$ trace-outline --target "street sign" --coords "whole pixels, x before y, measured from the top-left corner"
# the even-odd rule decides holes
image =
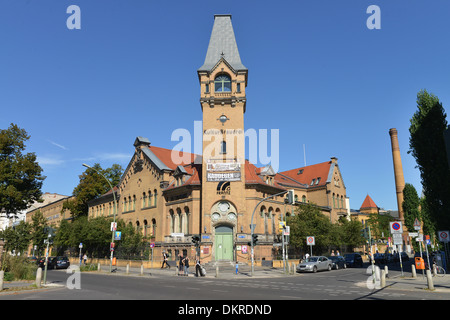
[[[392,234],[397,233],[402,233],[403,231],[402,227],[402,223],[397,221],[393,222],[390,222],[390,231]]]
[[[114,240],[121,240],[121,232],[119,231],[115,231],[114,238]]]
[[[315,237],[313,236],[308,236],[307,239],[307,245],[315,245]]]
[[[392,234],[393,238],[393,244],[396,245],[402,245],[402,234],[400,233],[394,233]]]
[[[419,233],[415,232],[410,232],[408,233],[409,237],[418,237]]]
[[[448,242],[450,241],[449,238],[449,231],[438,231],[439,241],[444,242]]]
[[[150,242],[150,247],[153,248],[155,247],[155,243],[153,241],[151,244]]]
[[[83,244],[81,242],[79,245],[80,250],[82,247],[83,249]]]
[[[111,222],[111,231],[116,231],[117,227],[117,222]]]
[[[284,232],[285,237],[286,236],[289,236],[290,234],[290,226],[286,226],[286,228]]]

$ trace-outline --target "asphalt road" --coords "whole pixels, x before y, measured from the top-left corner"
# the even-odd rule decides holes
[[[177,305],[182,305],[186,302],[211,300],[222,301],[251,301],[328,300],[409,300],[414,299],[449,300],[449,294],[429,293],[422,290],[414,290],[372,289],[368,288],[366,283],[369,276],[365,273],[367,268],[350,268],[343,270],[336,270],[320,272],[314,274],[304,273],[291,276],[264,278],[212,278],[178,277],[174,275],[130,276],[114,274],[78,273],[77,278],[63,270],[49,270],[46,282],[56,287],[40,290],[26,291],[13,294],[0,294],[0,300],[150,300],[154,301],[169,300],[177,300]],[[76,288],[69,289],[70,285]],[[75,285],[80,285],[78,290]]]

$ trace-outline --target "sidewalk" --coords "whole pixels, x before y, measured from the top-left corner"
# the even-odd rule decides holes
[[[386,287],[387,289],[391,288],[397,290],[405,290],[409,291],[418,290],[428,290],[428,284],[426,274],[423,277],[422,273],[418,273],[416,278],[412,278],[411,273],[405,274],[402,278],[400,274],[394,276],[390,278],[386,278]],[[435,292],[450,293],[450,275],[445,275],[444,277],[436,276],[432,277]]]

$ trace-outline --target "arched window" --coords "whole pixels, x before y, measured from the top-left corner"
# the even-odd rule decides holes
[[[143,192],[143,196],[142,207],[143,208],[147,207],[147,196],[145,192]]]
[[[217,76],[214,81],[215,87],[215,92],[231,92],[231,80],[229,76],[225,74],[221,74]]]
[[[151,234],[154,238],[156,234],[156,220],[154,219],[152,219],[152,223],[151,228],[152,228],[151,230]]]
[[[172,209],[169,211],[170,217],[170,233],[174,233],[175,231],[175,215],[173,210]]]

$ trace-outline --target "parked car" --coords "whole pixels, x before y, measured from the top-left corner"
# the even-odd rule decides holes
[[[68,258],[69,257],[63,256],[57,256],[55,260],[55,268],[58,269],[66,269],[70,266],[70,262]]]
[[[345,269],[346,267],[346,263],[344,257],[340,256],[331,256],[327,258],[331,261],[332,261],[332,268],[337,270],[340,269]]]
[[[48,269],[54,269],[55,267],[56,262],[55,258],[57,257],[48,257],[47,268]],[[44,257],[42,257],[37,260],[38,267],[42,268],[43,270],[45,267],[45,262],[46,258]]]
[[[358,266],[362,267],[363,266],[363,262],[362,257],[359,253],[349,253],[344,255],[344,258],[348,267],[354,267]]]
[[[385,256],[384,254],[380,253],[375,253],[374,256],[374,260],[375,264],[382,264],[386,263]]]
[[[297,272],[307,271],[308,272],[316,272],[322,270],[326,270],[330,271],[331,270],[333,265],[331,260],[324,256],[312,256],[300,263],[297,267]]]

